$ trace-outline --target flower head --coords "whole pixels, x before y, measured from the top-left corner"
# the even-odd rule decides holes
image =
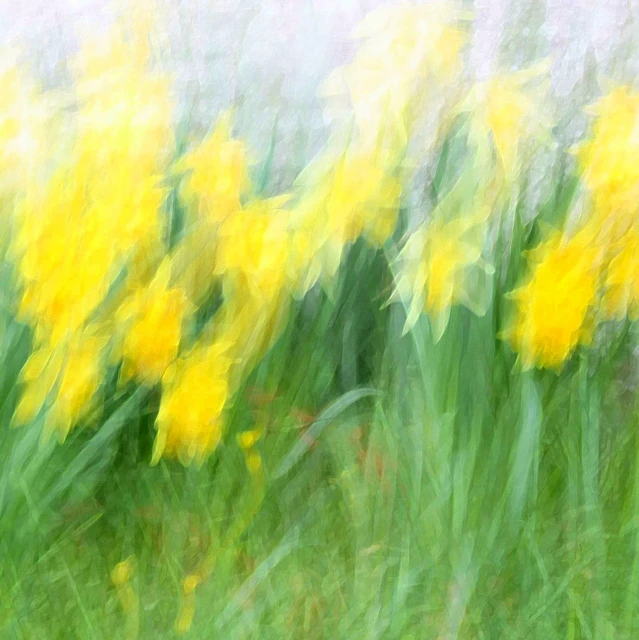
[[[244,144],[231,136],[231,112],[226,112],[220,116],[214,129],[200,145],[181,158],[174,167],[177,172],[187,174],[184,181],[184,192],[187,202],[195,202],[200,216],[211,223],[218,223],[240,209],[240,201],[249,184],[247,169],[247,156]]]
[[[459,25],[464,15],[445,4],[412,5],[407,4],[394,7],[382,7],[370,13],[355,31],[354,36],[362,42],[354,61],[346,67],[338,70],[330,77],[325,89],[326,94],[349,93],[359,133],[365,140],[375,143],[380,134],[390,134],[392,140],[405,139],[415,117],[414,109],[422,94],[430,92],[426,81],[433,81],[441,86],[452,81],[461,69],[460,53],[466,41],[466,32]]]
[[[635,227],[631,227],[624,235],[611,249],[613,256],[606,268],[605,277],[605,290],[603,300],[603,308],[606,314],[612,318],[620,319],[627,315],[634,319],[639,318],[639,232]]]
[[[400,270],[397,282],[397,293],[403,299],[410,302],[406,330],[413,326],[421,312],[426,313],[439,323],[441,332],[445,327],[451,306],[461,303],[481,313],[480,305],[473,303],[473,296],[468,285],[468,277],[471,269],[478,266],[490,271],[481,258],[485,240],[488,211],[483,209],[475,215],[451,220],[436,219],[423,225],[410,236],[399,257]]]
[[[590,112],[596,116],[589,139],[577,148],[577,156],[585,184],[592,194],[594,214],[601,227],[613,241],[618,240],[632,223],[639,211],[639,164],[637,160],[639,153],[639,94],[623,86],[615,89],[590,108]]]
[[[223,427],[222,413],[229,394],[229,387],[227,377],[231,362],[225,352],[226,348],[220,344],[207,347],[198,346],[180,358],[166,370],[162,380],[162,397],[156,423],[157,433],[153,454],[153,463],[157,462],[161,456],[176,456],[185,464],[194,460],[201,461],[216,448],[221,439]]]
[[[587,343],[590,338],[589,313],[596,301],[601,256],[589,230],[583,230],[568,239],[562,233],[556,233],[530,253],[531,269],[526,283],[511,294],[516,304],[516,315],[514,323],[506,335],[520,355],[524,367],[536,366],[554,368],[560,367],[580,343]]]
[[[135,378],[144,383],[152,385],[160,381],[165,371],[177,356],[182,334],[183,325],[190,309],[189,301],[184,291],[178,287],[171,287],[169,281],[170,271],[168,263],[164,263],[148,287],[137,288],[123,304],[117,314],[118,326],[123,328],[121,351],[123,362],[122,377],[126,379]]]
[[[381,246],[390,237],[396,226],[402,185],[378,153],[358,150],[348,152],[339,158],[321,157],[304,177],[306,193],[297,207],[297,220],[295,226],[299,235],[297,242],[317,249],[306,254],[307,260],[320,266],[310,270],[332,276],[337,270],[345,247],[353,243],[362,235],[374,246]],[[298,243],[297,249],[303,249],[302,245]]]
[[[34,351],[21,372],[21,379],[24,385],[22,395],[17,407],[14,419],[17,424],[23,424],[34,419],[44,405],[48,410],[45,425],[45,433],[56,433],[60,439],[64,440],[71,429],[97,406],[97,396],[103,376],[106,362],[108,339],[95,330],[86,330],[54,346],[46,345]]]
[[[471,112],[471,130],[474,140],[481,146],[486,138],[491,138],[500,167],[506,176],[511,178],[517,175],[520,167],[522,151],[526,142],[533,141],[537,142],[549,140],[550,122],[544,114],[544,96],[546,89],[547,64],[542,62],[529,68],[510,74],[501,74],[479,83],[473,88],[466,102],[466,106]]]

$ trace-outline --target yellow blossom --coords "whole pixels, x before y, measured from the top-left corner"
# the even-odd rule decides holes
[[[115,275],[114,244],[95,216],[86,213],[86,195],[84,186],[73,179],[73,172],[62,168],[45,188],[44,193],[25,200],[18,217],[18,230],[13,248],[16,258],[23,287],[23,294],[19,310],[20,316],[34,325],[38,339],[48,339],[54,343],[81,328],[104,297]]]
[[[637,319],[639,315],[639,233],[636,228],[631,227],[614,247],[614,255],[607,267],[605,277],[605,293],[603,301],[606,314],[612,318],[621,319],[627,314],[633,319]]]
[[[80,102],[76,151],[83,160],[87,171],[107,180],[113,189],[113,178],[120,177],[128,183],[135,183],[136,178],[144,178],[166,163],[173,144],[171,121],[172,104],[168,79],[162,75],[151,73],[148,67],[148,46],[143,38],[128,41],[120,28],[115,28],[105,36],[86,43],[75,61],[77,81],[76,86]]]
[[[637,160],[639,153],[639,94],[627,87],[623,86],[615,89],[590,108],[590,113],[596,116],[589,139],[577,148],[577,155],[585,184],[592,194],[594,213],[602,232],[613,242],[619,239],[632,223],[639,211],[639,164]]]
[[[253,300],[267,304],[276,299],[286,284],[287,272],[286,268],[290,238],[288,213],[282,208],[288,199],[288,195],[268,200],[258,201],[224,221],[219,230],[218,237],[217,273],[225,274],[230,284],[229,292],[235,287],[239,287],[242,292],[251,296]]]
[[[220,266],[216,264],[217,249],[216,242],[216,234],[206,225],[197,224],[190,227],[183,234],[172,252],[170,257],[172,277],[179,286],[196,306],[205,300],[218,276],[216,269]]]
[[[151,283],[145,288],[137,288],[123,304],[116,316],[118,324],[123,330],[121,353],[123,361],[121,374],[124,380],[135,378],[144,383],[151,385],[159,382],[167,368],[176,358],[180,343],[184,321],[190,309],[189,301],[184,291],[178,287],[171,287],[169,282],[170,270],[168,263],[164,263]]]
[[[175,165],[175,170],[180,173],[187,173],[184,182],[184,194],[188,202],[195,202],[200,216],[209,222],[218,223],[239,209],[241,198],[248,188],[247,160],[244,144],[231,136],[231,112],[225,112],[220,116],[214,129],[200,145],[181,158]]]
[[[94,331],[85,330],[82,334],[74,335],[64,342],[53,346],[46,345],[32,353],[21,374],[24,389],[13,420],[19,425],[34,419],[46,401],[49,406],[45,424],[46,433],[56,433],[61,440],[65,439],[70,429],[83,419],[96,407],[96,396],[103,378],[106,355],[107,339]]]
[[[471,132],[478,144],[483,144],[482,139],[490,134],[500,166],[508,178],[514,178],[519,171],[523,144],[532,140],[537,141],[549,141],[550,122],[545,115],[544,99],[548,65],[543,61],[527,69],[509,74],[499,74],[476,85],[467,98],[466,105],[472,111]]]
[[[530,253],[530,273],[524,285],[511,294],[516,304],[516,314],[513,325],[506,334],[519,354],[524,368],[535,366],[553,368],[559,368],[580,343],[587,343],[591,337],[589,313],[595,303],[598,290],[598,278],[601,259],[600,251],[593,242],[591,230],[583,230],[568,239],[562,233],[556,233]]]
[[[121,586],[130,581],[134,573],[134,568],[133,559],[130,557],[123,561],[118,563],[113,569],[110,574],[111,580],[115,586]]]
[[[201,461],[216,448],[222,436],[223,426],[222,413],[229,394],[227,375],[231,362],[225,352],[225,347],[218,345],[208,347],[198,346],[180,358],[166,370],[162,380],[162,397],[156,423],[157,433],[153,454],[153,463],[157,462],[161,456],[177,456],[185,465],[194,460]]]
[[[479,313],[486,311],[475,299],[468,286],[469,269],[479,266],[490,273],[490,268],[482,262],[481,256],[485,242],[488,211],[482,208],[478,214],[450,220],[436,219],[423,225],[411,234],[399,257],[400,270],[397,282],[397,294],[410,304],[406,325],[406,331],[413,326],[421,312],[427,313],[438,324],[437,333],[441,334],[446,325],[451,306],[462,303]]]
[[[379,8],[368,15],[355,31],[354,36],[363,41],[353,62],[330,77],[325,89],[327,95],[349,92],[360,136],[374,144],[380,134],[390,133],[392,139],[405,139],[416,114],[415,100],[428,91],[427,81],[434,81],[441,86],[451,81],[460,72],[460,52],[466,41],[466,32],[458,26],[465,15],[444,4],[414,5],[406,4],[398,6]]]
[[[71,342],[65,356],[64,370],[61,376],[56,398],[47,419],[47,428],[51,431],[55,430],[62,439],[77,422],[87,416],[91,410],[97,406],[95,402],[97,393],[104,374],[107,341],[104,337],[91,335],[86,333],[78,339]]]
[[[302,219],[295,224],[297,229],[312,240],[317,248],[313,256],[308,255],[312,262],[318,261],[321,266],[311,271],[319,271],[332,277],[338,269],[345,246],[354,242],[363,234],[372,246],[381,246],[394,231],[397,220],[401,190],[400,182],[392,173],[378,153],[356,150],[347,153],[336,160],[329,157],[320,157],[299,181],[306,187],[306,193],[297,209],[297,217]]]
[[[368,154],[362,155],[346,155],[336,168],[325,203],[328,235],[336,238],[343,243],[354,242],[364,231],[368,232],[371,240],[374,244],[381,245],[393,231],[396,223],[400,191],[399,183],[393,178],[376,162],[376,158]]]

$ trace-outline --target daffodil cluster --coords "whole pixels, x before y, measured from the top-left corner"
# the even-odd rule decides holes
[[[172,455],[185,463],[204,460],[224,437],[226,410],[248,375],[278,339],[290,315],[293,301],[337,278],[345,256],[359,240],[375,249],[386,248],[395,274],[395,296],[407,309],[406,332],[425,314],[432,320],[436,339],[446,330],[452,307],[462,304],[478,315],[486,312],[492,301],[496,241],[512,226],[509,208],[518,178],[541,143],[553,145],[547,107],[545,63],[471,83],[464,61],[467,15],[450,5],[405,5],[372,12],[355,33],[360,45],[353,61],[332,75],[323,93],[348,98],[347,118],[336,123],[326,147],[310,162],[287,192],[265,199],[251,181],[252,152],[233,132],[233,110],[220,113],[202,140],[190,140],[183,155],[176,155],[171,82],[158,65],[145,31],[120,24],[105,36],[86,43],[72,63],[73,90],[42,93],[11,59],[0,72],[0,201],[5,209],[2,249],[13,266],[17,319],[30,327],[32,351],[19,377],[21,392],[13,421],[22,424],[42,419],[46,431],[63,439],[75,425],[95,421],[101,412],[106,371],[117,368],[119,385],[157,386],[161,393],[153,460]],[[558,368],[591,337],[601,319],[635,318],[639,312],[638,143],[639,99],[629,87],[616,88],[590,109],[596,117],[588,138],[577,150],[585,216],[547,235],[528,258],[520,285],[510,295],[513,319],[504,334],[524,365]],[[396,234],[403,196],[419,165],[433,171],[433,197],[421,199],[402,239]],[[429,148],[411,143],[425,123],[435,124],[435,145],[444,155],[458,153],[458,165],[442,165],[450,175],[440,183],[441,167],[430,167]],[[215,310],[203,320],[200,311],[215,298]]]
[[[56,433],[62,440],[77,423],[94,421],[100,414],[102,387],[108,367],[119,367],[119,386],[133,383],[162,388],[154,456],[176,456],[185,463],[202,460],[215,449],[224,432],[224,410],[244,378],[277,339],[286,321],[292,298],[302,296],[319,281],[335,278],[344,252],[363,234],[374,246],[381,246],[395,229],[401,192],[397,148],[393,154],[363,145],[364,136],[342,153],[323,153],[288,194],[266,199],[257,196],[250,179],[250,155],[243,141],[232,135],[232,111],[222,113],[207,136],[175,160],[170,79],[153,68],[153,52],[144,33],[121,23],[104,37],[87,42],[72,64],[74,90],[58,99],[59,109],[39,107],[52,104],[51,96],[41,93],[12,66],[7,73],[6,105],[2,109],[3,162],[21,169],[36,161],[36,149],[46,154],[42,176],[29,182],[21,173],[11,184],[14,211],[9,249],[19,293],[16,315],[31,328],[33,350],[20,376],[22,393],[13,420],[20,424],[44,418],[45,433]],[[195,313],[216,291],[222,305],[204,327],[195,330]],[[176,237],[167,210],[167,196],[175,181],[183,219]],[[50,141],[54,129],[43,124],[51,120],[60,121],[60,136]]]

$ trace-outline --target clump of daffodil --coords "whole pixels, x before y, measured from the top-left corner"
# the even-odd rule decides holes
[[[23,391],[14,416],[14,422],[22,425],[33,420],[44,406],[47,410],[45,422],[45,434],[54,433],[63,441],[74,426],[99,407],[98,394],[103,377],[106,364],[108,339],[99,329],[90,327],[53,346],[48,344],[44,345],[32,352],[20,375]]]
[[[516,311],[513,323],[506,335],[517,352],[524,367],[559,368],[570,356],[579,344],[587,344],[591,338],[593,323],[591,313],[597,300],[601,262],[601,251],[593,240],[593,230],[587,227],[571,236],[557,231],[530,253],[529,275],[525,283],[511,294],[516,306]]]
[[[86,45],[76,60],[78,108],[74,139],[67,158],[44,186],[32,189],[21,206],[15,248],[24,293],[20,311],[35,326],[37,334],[46,334],[54,343],[62,334],[80,329],[104,297],[115,276],[126,264],[131,272],[141,263],[140,255],[149,256],[162,242],[161,210],[165,193],[159,184],[172,138],[170,116],[169,86],[164,78],[151,75],[146,68],[148,53],[124,39],[117,29],[106,37]]]
[[[229,396],[228,373],[232,362],[227,353],[228,346],[217,343],[209,346],[198,344],[168,367],[162,379],[162,396],[156,422],[157,433],[153,453],[153,463],[157,462],[161,456],[177,457],[180,461],[186,464],[194,460],[200,462],[215,450],[221,439],[223,431],[223,411]]]
[[[549,143],[551,123],[547,113],[546,99],[548,80],[548,62],[541,62],[527,69],[508,74],[497,74],[488,79],[476,84],[462,103],[462,110],[470,113],[470,140],[489,155],[491,140],[496,158],[499,175],[510,181],[516,178],[522,166],[523,155],[525,147],[530,144]]]
[[[139,287],[133,290],[117,311],[116,318],[117,325],[122,334],[120,347],[122,362],[121,378],[125,381],[135,379],[145,384],[152,385],[160,381],[166,370],[177,357],[185,321],[191,311],[191,304],[184,290],[178,286],[172,286],[170,282],[171,271],[169,261],[165,260],[151,282],[145,287]]]
[[[46,424],[63,436],[92,410],[106,362],[108,335],[91,330],[92,323],[100,321],[101,307],[117,277],[125,271],[139,276],[152,254],[157,254],[162,242],[161,212],[165,190],[160,186],[172,139],[168,82],[162,76],[154,76],[146,69],[148,54],[141,42],[131,43],[117,30],[85,46],[76,61],[76,123],[64,160],[58,163],[49,179],[32,185],[19,203],[11,252],[16,264],[21,295],[17,314],[33,328],[35,351],[24,372],[25,389],[16,414],[17,422],[29,421],[46,401],[48,408]],[[32,373],[40,367],[40,380]]]
[[[617,241],[634,222],[639,212],[639,166],[637,162],[639,155],[639,94],[624,85],[613,90],[588,109],[595,117],[589,139],[580,145],[576,151],[584,183],[591,193],[593,214],[604,237],[613,242]]]
[[[247,169],[247,154],[243,142],[231,136],[232,120],[232,113],[228,110],[220,116],[212,132],[194,149],[178,160],[174,168],[177,173],[186,173],[183,182],[183,197],[198,213],[198,217],[216,225],[241,208],[241,199],[249,185]]]
[[[451,307],[461,303],[480,315],[485,311],[473,288],[469,286],[470,271],[478,268],[490,273],[492,269],[481,259],[486,239],[488,212],[487,208],[481,208],[478,213],[449,219],[438,216],[422,225],[410,235],[399,256],[399,266],[396,295],[409,306],[405,330],[412,328],[421,313],[426,313],[432,319],[438,338],[442,334],[447,324]]]
[[[452,81],[461,71],[460,53],[468,37],[461,22],[466,16],[449,5],[441,4],[415,5],[405,4],[400,6],[380,8],[370,13],[354,32],[354,37],[362,42],[351,65],[338,70],[329,78],[325,92],[333,95],[345,92],[349,94],[359,135],[375,143],[381,131],[392,132],[393,137],[406,138],[418,111],[417,107],[425,94],[429,94],[432,83],[440,87]]]

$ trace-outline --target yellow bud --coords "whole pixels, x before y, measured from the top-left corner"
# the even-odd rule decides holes
[[[187,594],[193,593],[202,580],[197,574],[192,574],[185,577],[182,584],[184,593]]]
[[[129,558],[117,564],[111,572],[110,577],[114,585],[120,586],[129,581],[134,573],[132,558]]]
[[[253,431],[248,431],[238,434],[237,439],[239,446],[243,449],[249,449],[255,445],[261,436],[261,432],[258,430],[251,430]]]

